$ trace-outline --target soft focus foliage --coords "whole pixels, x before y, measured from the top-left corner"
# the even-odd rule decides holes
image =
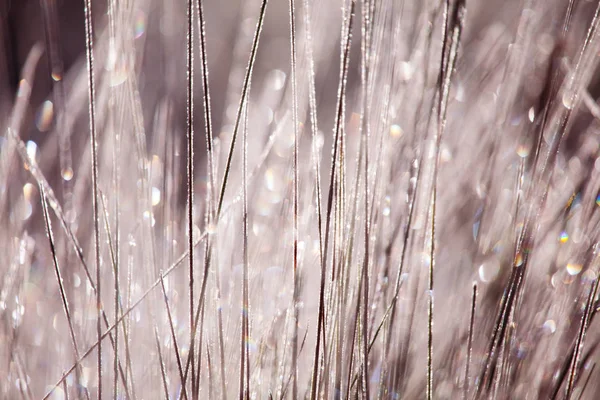
[[[100,385],[103,398],[235,398],[522,399],[553,398],[594,399],[600,387],[597,367],[600,210],[599,5],[598,1],[314,0],[194,0],[189,26],[186,0],[92,0],[93,71],[86,56],[83,6],[69,1],[43,0],[3,3],[2,30],[14,39],[1,46],[0,149],[0,398],[98,398]],[[88,107],[90,71],[95,84],[93,113]],[[193,64],[188,65],[188,31],[191,27]],[[91,145],[90,118],[94,121],[97,144]],[[187,142],[193,127],[193,166]],[[99,333],[102,358],[96,357]],[[190,235],[195,246],[190,264]]]

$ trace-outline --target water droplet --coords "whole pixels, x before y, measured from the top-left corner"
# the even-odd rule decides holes
[[[30,201],[35,187],[34,186],[34,185],[30,183],[26,183],[23,187],[23,195],[26,201]]]
[[[39,110],[36,117],[36,125],[39,131],[44,132],[48,131],[52,124],[54,113],[54,106],[52,102],[47,99],[42,105]]]
[[[550,319],[546,321],[545,321],[543,325],[543,328],[548,332],[551,334],[555,333],[556,329],[556,323],[554,320]]]
[[[399,63],[401,78],[402,80],[407,81],[411,79],[413,75],[414,71],[414,69],[411,63],[409,62],[404,61]]]
[[[52,325],[53,329],[57,332],[59,332],[59,331],[58,327],[60,323],[59,319],[60,317],[58,313],[55,313],[53,318],[52,321]]]
[[[520,359],[522,359],[526,357],[528,353],[529,347],[527,343],[523,343],[519,345],[517,352],[517,357]]]
[[[522,252],[518,252],[515,258],[514,262],[514,266],[516,267],[520,267],[523,263],[523,256]]]
[[[276,191],[279,183],[275,172],[272,168],[270,168],[265,171],[265,184],[268,190],[272,191]]]
[[[324,144],[324,135],[322,131],[318,131],[315,136],[314,141],[315,139],[315,146],[318,152],[319,151],[322,149],[322,148]]]
[[[457,84],[456,86],[456,90],[455,99],[460,102],[464,102],[466,98],[466,95],[464,86],[461,84]]]
[[[80,276],[76,273],[74,274],[73,275],[73,283],[74,287],[78,288],[81,284],[81,280]]]
[[[161,199],[161,192],[158,188],[154,187],[152,187],[152,191],[151,195],[152,199],[152,204],[153,206],[157,206],[160,203]]]
[[[247,336],[246,338],[245,336],[245,341],[248,346],[250,352],[252,352],[256,351],[257,347],[256,341],[252,338]]]
[[[273,69],[275,70],[270,71],[267,77],[267,85],[272,89],[276,91],[280,90],[284,87],[286,79],[286,74],[282,71],[277,69]]]
[[[274,117],[274,113],[271,107],[265,107],[266,121],[267,125],[271,124],[273,121]],[[300,127],[301,131],[302,129],[302,123],[299,123]]]
[[[452,160],[452,152],[445,146],[443,146],[440,153],[440,162],[444,163]]]
[[[135,19],[135,22],[134,35],[136,39],[140,38],[145,33],[147,20],[146,15],[143,11],[139,10],[138,9],[137,15]]]
[[[384,200],[384,205],[383,212],[382,212],[384,216],[389,216],[391,211],[390,209],[390,205],[391,201],[390,196],[386,196]]]
[[[390,136],[397,138],[401,137],[403,135],[403,131],[402,129],[399,125],[395,124],[392,124],[390,128]]]
[[[535,118],[535,112],[534,107],[531,107],[528,112],[528,117],[529,121],[533,123]]]
[[[569,239],[569,237],[566,231],[562,231],[559,237],[559,241],[562,243],[566,243]]]
[[[22,321],[22,317],[23,315],[20,311],[18,306],[12,313],[12,317],[13,327],[15,328],[19,327]]]
[[[567,271],[569,275],[574,276],[578,274],[582,271],[583,266],[580,264],[572,263],[568,263],[566,267]]]
[[[206,228],[206,232],[210,235],[216,233],[216,225],[213,223],[209,223]]]
[[[264,226],[261,224],[255,222],[252,226],[252,232],[255,234],[253,235],[259,236],[264,230]]]
[[[529,154],[530,152],[530,150],[529,146],[522,144],[517,147],[517,155],[522,158],[526,158]]]
[[[32,141],[28,141],[26,145],[26,150],[27,154],[32,161],[35,161],[38,147],[36,143]]]
[[[562,100],[564,107],[570,110],[573,108],[575,99],[574,93],[568,90],[563,93]]]
[[[59,71],[53,71],[51,75],[52,79],[56,82],[58,82],[62,80],[62,73]]]
[[[109,78],[109,82],[111,87],[115,87],[121,85],[127,80],[128,76],[128,69],[127,62],[123,60],[116,60],[114,66],[108,70],[110,71]]]
[[[71,168],[67,167],[68,168],[64,168],[61,172],[62,178],[66,181],[70,181],[73,177],[73,171]]]
[[[17,96],[20,97],[22,97],[26,95],[26,93],[29,93],[31,89],[30,85],[29,84],[25,79],[21,79],[21,80],[19,83],[19,87],[17,92]]]
[[[156,221],[153,215],[154,214],[149,211],[145,211],[143,214],[143,216],[144,220],[150,222],[150,223],[152,227],[154,226]]]
[[[487,188],[485,184],[483,183],[478,183],[476,186],[475,190],[478,197],[481,199],[485,198],[487,194]]]
[[[483,282],[487,283],[491,282],[496,279],[499,273],[500,269],[500,264],[495,257],[488,260],[481,264],[478,271],[480,280]]]

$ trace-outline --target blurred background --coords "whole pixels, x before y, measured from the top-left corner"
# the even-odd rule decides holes
[[[251,349],[253,399],[289,397],[292,310],[299,309],[299,333],[306,341],[297,364],[301,397],[310,389],[322,262],[316,201],[325,209],[330,192],[335,198],[325,276],[343,272],[345,283],[327,279],[327,340],[339,347],[326,356],[332,371],[321,367],[319,393],[341,389],[334,382],[334,371],[348,388],[358,362],[357,332],[361,266],[370,268],[369,336],[383,327],[370,355],[369,380],[383,398],[422,398],[426,384],[428,279],[431,243],[430,197],[435,184],[439,186],[436,260],[435,399],[458,399],[465,386],[466,343],[473,281],[480,285],[472,365],[472,389],[488,365],[486,357],[501,302],[514,271],[515,243],[524,227],[540,233],[534,248],[528,248],[527,289],[509,323],[504,380],[498,379],[500,398],[547,398],[559,381],[591,287],[598,274],[591,253],[597,240],[598,149],[600,80],[596,58],[600,35],[592,28],[598,1],[470,0],[449,93],[447,120],[437,159],[433,159],[444,3],[440,1],[394,0],[356,2],[344,96],[340,99],[340,66],[351,1],[297,0],[298,121],[292,121],[289,1],[269,0],[253,72],[247,112],[249,183],[250,312],[240,306],[242,271],[242,160],[238,135],[222,221],[209,223],[210,188],[197,25],[194,52],[195,144],[195,231],[214,234],[214,259],[208,274],[205,344],[197,359],[214,362],[215,371],[202,370],[203,391],[233,397],[237,392],[241,313],[251,314],[251,334],[245,339]],[[93,223],[91,208],[89,124],[83,0],[0,0],[0,126],[16,130],[25,152],[16,154],[3,133],[0,137],[0,398],[40,398],[74,362],[46,235],[38,185],[47,185],[59,260],[81,352],[94,344],[97,312],[92,285],[80,267],[84,258],[94,272]],[[186,251],[186,1],[174,0],[93,0],[94,45],[99,168],[102,199],[100,237],[104,308],[111,323]],[[131,355],[120,350],[126,378],[112,376],[112,346],[105,344],[104,381],[120,381],[120,396],[137,381],[139,398],[158,398],[162,392],[160,375],[167,376],[172,399],[182,393],[164,298],[170,299],[182,353],[188,355],[188,277],[182,266],[166,279],[165,296],[150,297],[122,324],[130,333]],[[204,0],[204,8],[217,189],[220,185],[239,110],[241,92],[261,0]],[[293,303],[291,255],[294,131],[299,130],[300,302]],[[95,395],[96,369],[92,355],[59,393]],[[341,101],[344,158],[331,161],[336,114]],[[374,4],[369,58],[364,58],[365,4]],[[196,247],[196,285],[203,281],[204,246]],[[121,311],[113,311],[113,286],[120,278],[123,289]],[[361,137],[369,126],[369,164],[363,168]],[[563,99],[573,81],[581,94],[575,106]],[[595,347],[591,345],[581,371],[592,374]],[[572,111],[560,140],[553,136],[567,109]],[[372,224],[370,254],[362,231],[365,220]],[[388,305],[397,302],[396,318],[387,319]],[[361,80],[365,61],[370,69],[368,85]],[[313,89],[317,114],[311,119],[310,104]],[[42,52],[38,63],[26,63],[37,50]],[[368,170],[369,187],[362,182],[361,168]],[[549,159],[534,155],[537,143]],[[369,195],[369,215],[360,202]],[[317,201],[316,174],[323,184]],[[583,52],[587,32],[593,39]],[[162,348],[166,372],[160,371]],[[363,95],[371,107],[367,118]],[[112,263],[123,267],[115,275]],[[396,300],[393,289],[403,287]]]

